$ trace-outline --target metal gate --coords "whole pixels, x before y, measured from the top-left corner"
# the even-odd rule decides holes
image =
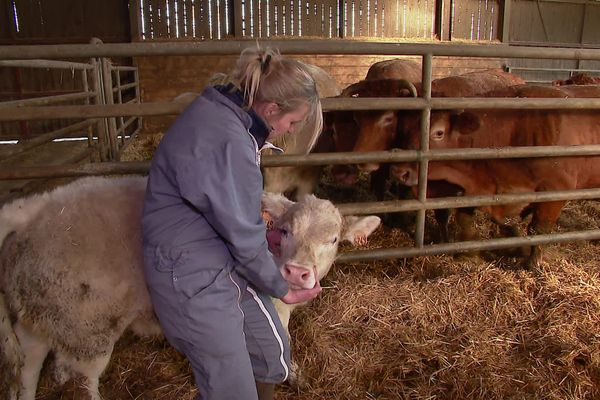
[[[338,153],[264,157],[264,167],[304,165],[346,164],[350,163],[419,161],[420,165],[419,195],[417,200],[345,204],[338,205],[344,214],[357,214],[410,211],[418,211],[417,231],[415,237],[416,247],[358,251],[341,254],[339,261],[348,261],[416,256],[459,252],[480,249],[494,249],[575,240],[600,239],[600,229],[554,234],[435,245],[423,245],[423,234],[426,210],[431,209],[504,204],[508,203],[600,198],[600,189],[552,192],[541,192],[471,197],[426,199],[426,183],[428,161],[443,160],[528,157],[600,155],[600,145],[561,147],[522,147],[491,149],[429,150],[426,145],[420,150],[391,151],[367,153]],[[454,56],[600,60],[600,49],[522,48],[497,45],[459,45],[304,41],[270,41],[269,45],[279,48],[282,53],[301,54],[347,54],[420,55],[423,61],[423,97],[417,98],[323,99],[323,110],[361,110],[394,109],[422,110],[421,143],[428,144],[429,118],[432,110],[441,109],[491,108],[524,109],[600,109],[600,98],[588,99],[521,99],[431,98],[431,72],[432,58],[436,56]],[[248,42],[228,41],[219,43],[144,43],[96,45],[22,46],[0,47],[0,59],[16,59],[59,56],[64,57],[78,57],[158,55],[238,54]],[[45,118],[49,115],[59,118],[71,118],[84,114],[91,118],[178,114],[185,107],[180,103],[152,103],[90,106],[0,107],[0,120],[24,120]],[[150,164],[146,162],[102,163],[83,166],[66,166],[34,169],[0,170],[0,179],[13,179],[134,173],[146,173]]]

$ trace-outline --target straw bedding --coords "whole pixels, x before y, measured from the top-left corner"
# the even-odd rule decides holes
[[[324,290],[319,297],[293,315],[290,326],[294,358],[301,374],[296,382],[279,385],[276,398],[283,400],[348,399],[577,399],[600,399],[600,249],[597,241],[547,246],[542,266],[534,270],[519,269],[514,259],[496,254],[484,254],[480,257],[456,258],[451,256],[423,257],[336,265],[322,283]],[[106,399],[192,399],[195,393],[191,371],[186,361],[161,339],[139,339],[129,335],[118,342],[112,361],[103,377],[101,388]],[[600,204],[596,201],[569,202],[559,222],[559,230],[598,228],[600,221]],[[410,244],[411,235],[398,228],[380,227],[370,239],[369,248],[390,247]],[[57,388],[45,374],[42,381],[41,399],[73,398],[80,392],[75,381]],[[492,227],[481,214],[477,224],[483,236],[489,236]],[[325,182],[321,191],[333,189]]]

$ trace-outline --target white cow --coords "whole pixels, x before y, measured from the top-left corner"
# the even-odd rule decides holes
[[[54,352],[59,381],[65,381],[72,373],[84,375],[91,399],[99,399],[99,377],[108,364],[115,343],[127,328],[139,335],[159,335],[160,331],[143,278],[140,219],[146,179],[142,177],[109,178],[95,177],[81,179],[47,193],[19,200],[0,209],[0,336],[0,385],[9,399],[34,400],[41,367],[48,353]],[[380,223],[377,217],[342,217],[337,209],[328,201],[309,196],[294,204],[280,195],[264,194],[264,210],[273,220],[273,227],[281,231],[280,258],[282,271],[290,264],[316,271],[319,280],[325,275],[335,259],[339,241],[345,239],[356,242],[367,237]],[[278,303],[278,309],[286,326],[293,307]]]

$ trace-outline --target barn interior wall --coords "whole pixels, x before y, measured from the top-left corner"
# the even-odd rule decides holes
[[[236,56],[153,56],[153,57],[136,57],[135,62],[139,69],[141,96],[143,102],[164,101],[170,100],[183,92],[200,92],[210,77],[217,72],[228,72],[232,69],[237,58]],[[289,56],[321,67],[333,77],[341,89],[364,78],[368,69],[373,63],[395,57],[383,56],[325,55],[295,56]],[[433,72],[434,78],[465,73],[472,71],[491,68],[501,68],[506,64],[505,60],[496,58],[446,57],[434,57],[433,64]],[[162,133],[173,120],[172,116],[144,117],[143,134]],[[420,57],[403,57],[419,61]]]

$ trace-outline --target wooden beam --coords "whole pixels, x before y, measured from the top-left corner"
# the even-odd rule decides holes
[[[142,40],[142,25],[140,4],[140,0],[129,0],[129,10],[130,32],[130,42],[138,42]]]
[[[501,30],[500,39],[502,42],[507,44],[510,43],[510,37],[511,6],[512,0],[504,0],[503,3],[502,13],[500,17],[499,26],[501,26]]]

